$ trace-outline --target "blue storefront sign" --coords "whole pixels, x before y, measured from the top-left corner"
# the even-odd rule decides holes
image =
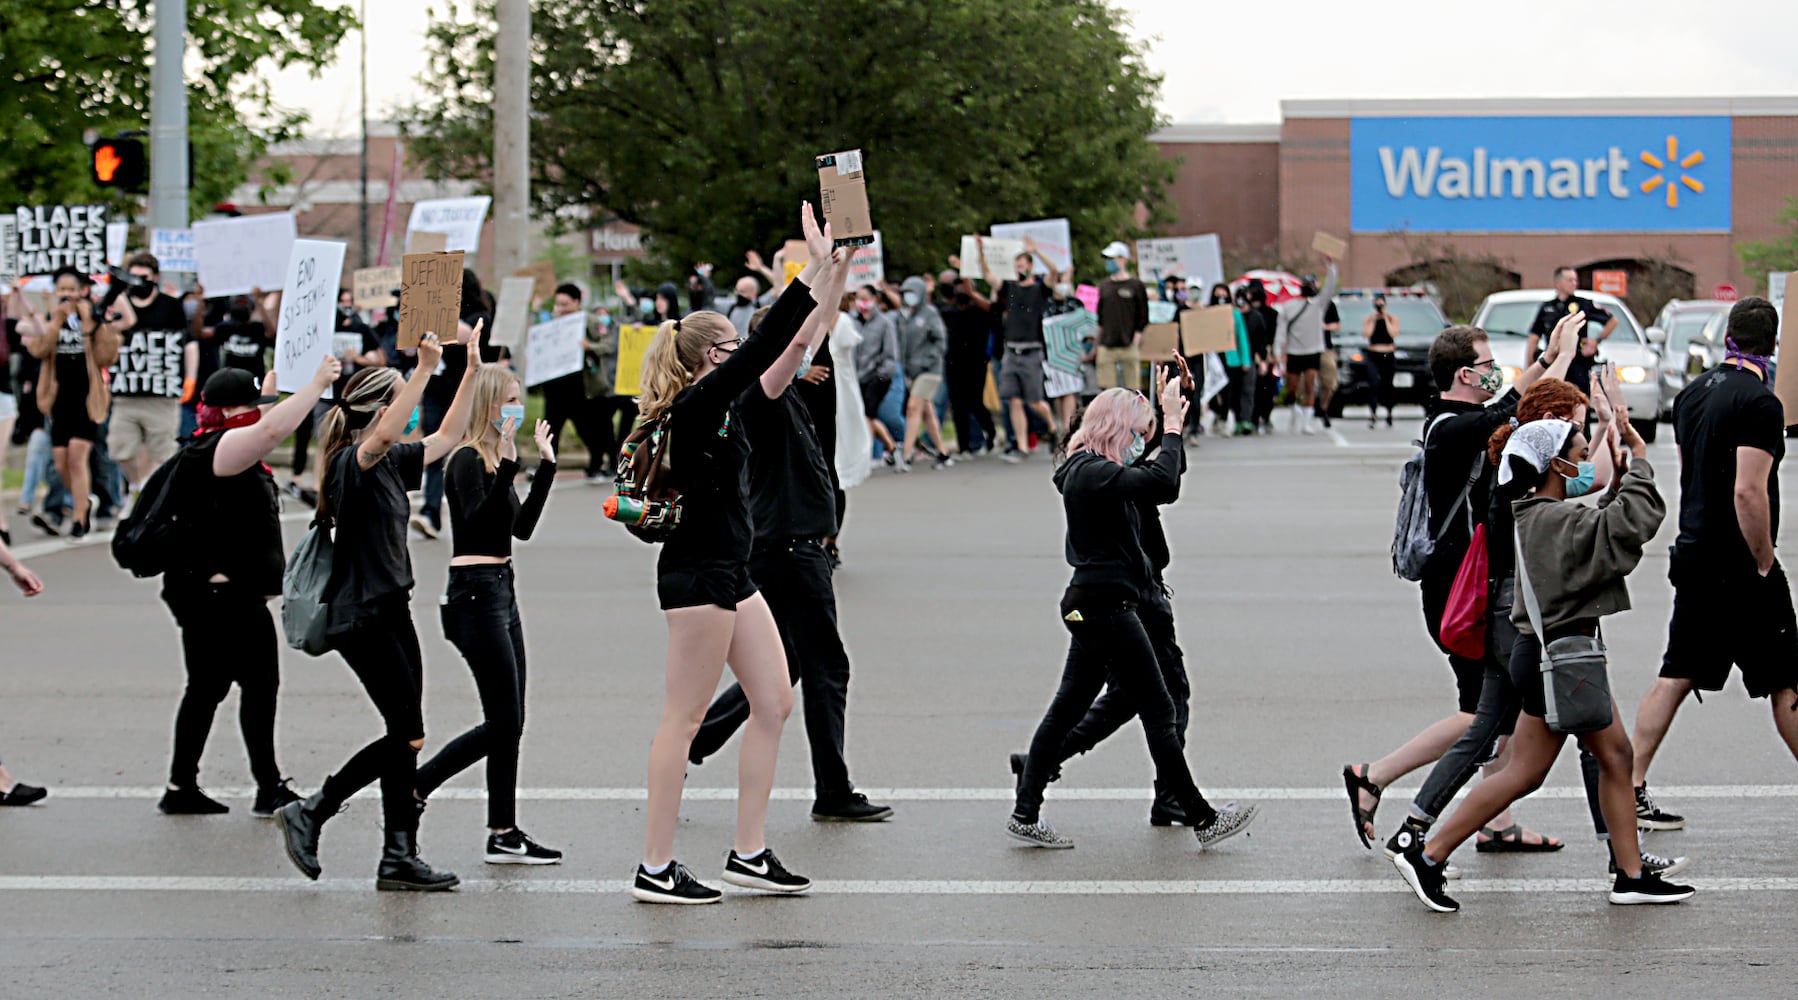
[[[1728,232],[1732,226],[1732,129],[1728,116],[1676,117],[1502,117],[1362,118],[1351,120],[1351,225],[1355,232]]]

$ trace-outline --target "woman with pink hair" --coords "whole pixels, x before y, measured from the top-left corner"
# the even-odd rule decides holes
[[[1160,451],[1151,461],[1140,463],[1159,416],[1140,392],[1119,388],[1104,391],[1087,407],[1080,429],[1069,439],[1067,458],[1053,477],[1067,513],[1066,557],[1074,572],[1059,611],[1072,640],[1059,689],[1035,735],[1018,784],[1016,802],[1006,830],[1010,836],[1036,847],[1069,848],[1075,845],[1039,817],[1045,788],[1058,766],[1064,741],[1106,686],[1133,703],[1141,718],[1159,785],[1171,792],[1203,847],[1243,831],[1255,817],[1256,807],[1227,804],[1222,810],[1211,807],[1196,788],[1184,757],[1175,708],[1152,643],[1136,608],[1156,582],[1142,541],[1138,503],[1167,504],[1177,498],[1183,465],[1181,432],[1189,406],[1178,379],[1170,381],[1164,369],[1158,373]]]

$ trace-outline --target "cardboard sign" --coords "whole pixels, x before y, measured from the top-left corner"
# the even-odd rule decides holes
[[[158,259],[160,270],[165,273],[198,273],[198,266],[194,251],[194,238],[192,229],[152,229],[150,233],[150,253]]]
[[[1322,231],[1317,231],[1314,235],[1312,250],[1338,260],[1342,260],[1348,247],[1346,241]]]
[[[16,282],[19,276],[18,267],[19,254],[18,249],[18,231],[16,218],[10,215],[0,216],[0,282],[10,284]]]
[[[424,253],[443,252],[448,249],[448,235],[440,232],[423,230],[407,233],[406,253]]]
[[[400,349],[414,349],[426,332],[436,333],[443,343],[454,343],[460,314],[464,254],[458,251],[403,255],[400,307],[400,324],[397,345]]]
[[[1027,237],[1034,240],[1038,253],[1053,264],[1057,271],[1069,271],[1072,266],[1071,236],[1069,222],[1066,218],[1053,219],[995,225],[990,228],[990,237],[1015,240],[1021,244]],[[1050,268],[1040,259],[1035,259],[1033,269],[1036,274],[1046,274]],[[1010,270],[1000,273],[1009,274]]]
[[[55,206],[19,206],[13,215],[17,251],[14,265],[15,275],[47,275],[64,266],[73,266],[85,273],[94,274],[103,270],[106,264],[107,207],[103,205],[59,205]]]
[[[874,243],[875,232],[871,222],[861,151],[852,150],[816,157],[820,186],[820,206],[825,223],[831,226],[835,246],[865,246]]]
[[[465,252],[471,254],[478,252],[482,228],[491,202],[488,196],[426,200],[414,204],[407,226],[407,240],[408,252],[429,252],[433,249]],[[446,245],[429,249],[413,242],[414,234],[421,231],[445,234]]]
[[[1592,279],[1593,291],[1624,297],[1628,295],[1628,272],[1621,270],[1599,270],[1593,272]]]
[[[1180,315],[1181,350],[1184,356],[1189,357],[1208,353],[1233,351],[1238,347],[1235,328],[1236,311],[1233,306],[1220,305],[1197,309],[1190,309]]]
[[[1145,328],[1139,348],[1139,353],[1144,360],[1159,362],[1171,360],[1176,350],[1180,347],[1181,333],[1181,324],[1169,322],[1165,323],[1152,324]]]
[[[533,279],[530,302],[541,302],[549,300],[553,296],[557,283],[557,278],[553,261],[539,261],[527,267],[515,271],[512,277],[527,277]]]
[[[515,276],[503,280],[497,300],[492,330],[489,339],[490,345],[511,348],[517,347],[525,334],[533,293],[534,279],[528,276]]]
[[[989,237],[984,239],[985,269],[1001,282],[1015,278],[1014,262],[1016,258],[1025,252],[1023,240]],[[974,236],[963,236],[961,246],[962,274],[971,278],[982,278],[980,245]]]
[[[1775,393],[1785,411],[1784,423],[1788,427],[1798,424],[1798,361],[1789,361],[1778,366],[1775,375]],[[1784,284],[1789,286],[1791,275],[1798,275],[1798,271],[1781,277],[1786,279]],[[1780,332],[1782,339],[1784,334],[1790,327],[1782,322]]]
[[[126,255],[129,230],[129,224],[124,222],[107,223],[106,230],[107,263],[112,266],[122,266]]]
[[[528,387],[581,371],[584,363],[583,343],[585,336],[585,313],[577,312],[529,327],[525,353],[525,371],[524,384]]]
[[[335,241],[297,240],[292,245],[290,262],[284,282],[275,341],[275,375],[279,386],[298,387],[307,384],[333,345],[335,311],[343,261],[347,244]]]
[[[1189,283],[1207,288],[1225,280],[1219,237],[1215,234],[1200,235],[1138,241],[1136,245],[1137,254],[1136,273],[1146,282],[1160,281],[1173,277],[1185,278]]]
[[[867,285],[881,286],[885,281],[884,254],[880,231],[876,230],[873,235],[873,242],[854,251],[848,260],[848,274],[846,287],[852,290]],[[809,259],[809,255],[801,260],[801,269]]]
[[[199,280],[209,297],[247,295],[257,288],[270,289],[281,287],[287,275],[297,235],[295,217],[290,213],[269,214],[196,222],[193,227],[194,251]],[[308,381],[312,374],[309,370],[304,377]]]
[[[403,280],[403,270],[401,265],[358,269],[353,272],[352,292],[355,306],[360,309],[388,309],[397,306],[397,293]]]
[[[620,327],[618,337],[618,358],[614,394],[623,397],[636,397],[642,395],[641,372],[644,357],[657,329],[653,326],[631,324]]]

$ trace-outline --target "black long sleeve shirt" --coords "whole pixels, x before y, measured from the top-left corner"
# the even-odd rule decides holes
[[[1143,543],[1140,504],[1168,504],[1178,498],[1184,455],[1179,433],[1162,435],[1159,454],[1145,466],[1122,466],[1094,452],[1080,451],[1069,457],[1054,477],[1062,496],[1067,520],[1065,555],[1074,572],[1069,586],[1089,591],[1104,592],[1133,602],[1141,600],[1143,594],[1157,587],[1155,566]]]
[[[541,462],[526,499],[521,502],[514,491],[514,479],[520,467],[515,459],[502,459],[490,473],[480,453],[471,447],[457,449],[446,463],[446,491],[450,510],[454,556],[511,557],[513,539],[528,540],[534,531],[546,503],[555,472],[555,463],[546,460]]]

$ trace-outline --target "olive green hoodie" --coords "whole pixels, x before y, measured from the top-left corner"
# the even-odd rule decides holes
[[[1525,570],[1540,607],[1544,630],[1553,636],[1567,626],[1631,609],[1625,578],[1634,569],[1664,520],[1667,507],[1654,482],[1653,469],[1645,459],[1634,459],[1617,485],[1596,506],[1541,497],[1528,497],[1513,504],[1517,533],[1517,558]],[[1512,619],[1521,631],[1532,634],[1520,581]]]

